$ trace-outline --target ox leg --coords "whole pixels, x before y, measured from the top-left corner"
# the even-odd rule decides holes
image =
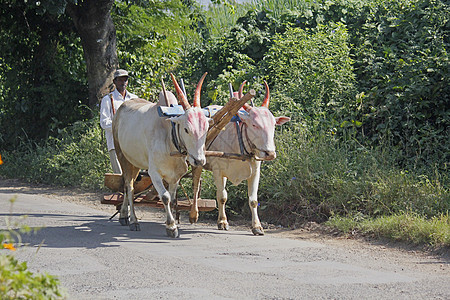
[[[129,185],[123,174],[122,173],[122,178],[124,181],[124,189],[123,202],[120,209],[119,222],[122,226],[128,226],[129,224],[129,219],[128,202],[129,204],[128,194],[129,192],[127,187]]]
[[[227,230],[229,229],[229,225],[225,211],[225,206],[227,199],[227,192],[225,188],[227,179],[225,177],[219,176],[214,176],[215,183],[217,190],[216,194],[218,205],[218,222],[217,222],[219,231],[220,230]]]
[[[124,186],[124,197],[123,202],[121,206],[119,218],[119,223],[123,226],[128,226],[129,224],[128,204],[129,203],[128,194],[129,193],[128,190],[126,183]]]
[[[199,215],[198,204],[198,200],[200,196],[200,189],[201,179],[202,167],[193,167],[193,203],[191,204],[189,216],[189,220],[191,224],[197,222],[198,220]]]
[[[264,231],[260,222],[257,211],[258,207],[258,202],[257,195],[259,183],[260,175],[260,166],[261,162],[257,161],[254,170],[253,174],[247,179],[248,185],[249,206],[251,211],[252,217],[252,233],[255,235],[264,235]]]
[[[163,203],[166,213],[166,232],[169,237],[175,238],[179,237],[178,227],[177,227],[170,207],[171,203],[171,194],[165,187],[162,179],[158,172],[152,168],[149,168],[148,172],[152,180],[154,186],[157,191],[160,198]],[[169,190],[171,189],[170,186],[169,184]]]
[[[135,167],[130,165],[129,168],[123,169],[123,174],[125,182],[124,187],[124,202],[123,202],[120,216],[119,221],[122,225],[129,225],[130,231],[140,231],[140,226],[137,220],[134,207],[134,181],[137,175],[138,175],[139,169]],[[130,216],[128,220],[128,204],[130,207]]]
[[[178,182],[174,184],[169,184],[168,188],[170,196],[170,203],[169,207],[172,211],[172,215],[173,213],[174,208],[175,210],[177,200],[176,198],[176,194],[178,186]]]

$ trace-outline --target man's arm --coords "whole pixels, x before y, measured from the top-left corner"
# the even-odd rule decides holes
[[[112,126],[112,117],[111,106],[111,102],[109,94],[102,98],[100,109],[100,124],[103,129],[111,128]]]

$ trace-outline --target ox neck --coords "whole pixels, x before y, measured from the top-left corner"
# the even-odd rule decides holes
[[[175,147],[179,153],[185,155],[187,154],[187,150],[183,142],[179,133],[180,126],[179,124],[175,124],[172,120],[171,122],[172,128],[171,132],[172,138],[172,142]]]
[[[240,148],[240,151],[242,155],[252,155],[255,148],[253,144],[249,139],[248,134],[248,127],[244,122],[240,121],[241,122],[236,122],[236,124],[237,136]]]

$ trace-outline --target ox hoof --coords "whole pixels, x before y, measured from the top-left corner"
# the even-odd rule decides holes
[[[260,228],[252,228],[252,233],[255,235],[264,235],[264,233],[263,229],[259,227]]]
[[[179,232],[177,227],[174,229],[166,228],[166,232],[169,237],[174,238],[179,238]]]
[[[119,222],[122,226],[126,226],[129,225],[129,219],[127,218],[119,218]]]
[[[138,223],[133,223],[129,225],[130,230],[133,231],[140,231],[140,224]]]
[[[224,230],[228,231],[229,229],[229,224],[225,223],[219,223],[218,225],[218,229],[220,230]]]

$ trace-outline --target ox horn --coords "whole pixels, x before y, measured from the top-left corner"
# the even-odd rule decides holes
[[[173,83],[175,87],[178,98],[182,105],[185,111],[186,110],[190,108],[191,108],[191,106],[188,101],[186,97],[178,84],[173,74],[171,73],[170,73]]]
[[[195,107],[201,107],[200,101],[200,97],[201,89],[203,82],[207,74],[207,72],[206,71],[199,81],[197,85],[197,87],[195,91],[193,103],[194,108]]]
[[[241,84],[238,91],[239,99],[243,97],[243,88],[247,81],[248,80],[244,80]]]
[[[244,80],[241,84],[239,88],[238,95],[238,96],[240,100],[243,96],[243,88],[244,86],[247,82],[247,80]],[[254,107],[254,103],[253,98],[250,100],[252,105],[251,106],[246,103],[243,107],[246,111],[250,111],[251,107]]]
[[[265,97],[261,106],[264,107],[268,108],[269,106],[270,98],[270,94],[269,87],[266,81],[264,81],[266,92]]]

